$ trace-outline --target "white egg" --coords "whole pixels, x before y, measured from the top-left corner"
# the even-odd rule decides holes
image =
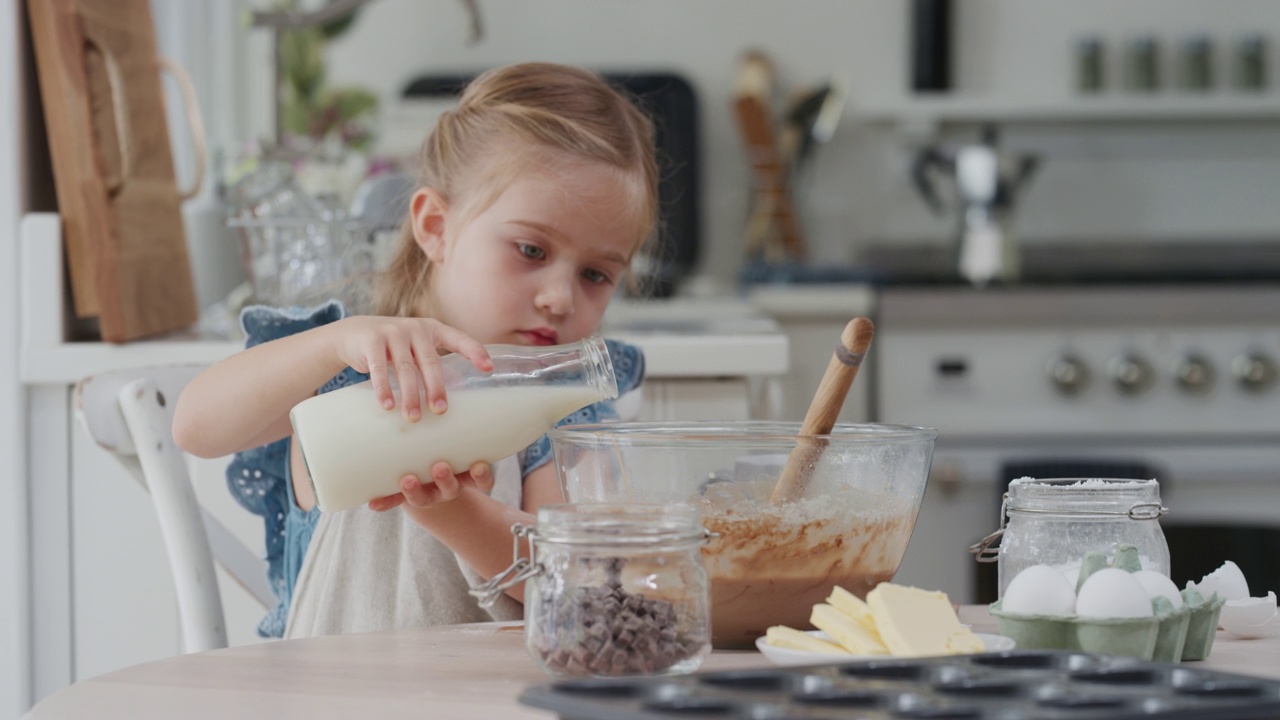
[[[1170,601],[1174,609],[1182,608],[1183,601],[1176,584],[1167,576],[1159,572],[1148,570],[1140,570],[1131,574],[1143,585],[1151,599],[1158,597],[1164,597]]]
[[[1141,582],[1128,572],[1114,568],[1105,568],[1094,573],[1085,580],[1078,594],[1076,605],[1077,614],[1082,617],[1103,618],[1133,618],[1152,617],[1154,613],[1151,599]]]
[[[1234,562],[1228,560],[1220,567],[1202,578],[1199,583],[1188,582],[1188,587],[1196,587],[1207,600],[1214,592],[1226,600],[1242,600],[1250,597],[1248,585],[1246,580],[1239,568]]]
[[[1047,565],[1035,565],[1024,569],[1016,575],[1006,588],[1001,599],[1001,609],[1006,612],[1020,614],[1068,615],[1075,613],[1076,597],[1073,586],[1062,573]]]

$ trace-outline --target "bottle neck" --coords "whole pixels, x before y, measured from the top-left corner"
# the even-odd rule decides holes
[[[593,336],[580,341],[584,371],[589,385],[599,393],[601,400],[618,398],[619,390],[614,369],[605,340],[600,336]]]

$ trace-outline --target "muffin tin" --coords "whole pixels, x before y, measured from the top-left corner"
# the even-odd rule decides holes
[[[988,720],[1170,718],[1185,720],[1232,720],[1280,716],[1280,682],[1133,658],[1062,651],[1012,651],[1001,653],[916,659],[888,659],[781,668],[732,671],[705,671],[681,677],[646,677],[572,680],[531,687],[520,696],[523,704],[556,712],[564,720],[610,719],[647,720],[696,717],[765,720],[836,718],[883,719],[916,718]]]

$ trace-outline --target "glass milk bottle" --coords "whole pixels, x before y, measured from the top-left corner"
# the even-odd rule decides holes
[[[592,403],[617,397],[617,383],[604,339],[596,336],[574,343],[552,346],[487,345],[495,369],[485,374],[459,353],[441,357],[448,400],[448,411],[438,416],[426,410],[417,422],[410,422],[402,415],[398,388],[392,385],[398,401],[395,411],[382,408],[369,381],[307,399],[293,408],[290,417],[320,510],[328,512],[344,510],[399,491],[399,478],[409,474],[428,482],[432,465],[444,460],[458,474],[477,462],[492,462],[522,450],[567,415]]]

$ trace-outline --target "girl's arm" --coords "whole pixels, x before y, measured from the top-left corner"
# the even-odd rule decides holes
[[[446,463],[439,463],[433,468],[432,479],[436,483],[423,485],[410,475],[402,480],[403,494],[373,501],[369,506],[377,511],[402,504],[406,513],[457,554],[482,577],[491,578],[505,570],[513,562],[511,526],[516,523],[533,525],[538,507],[563,501],[553,464],[547,463],[530,473],[523,481],[523,508],[518,510],[490,497],[484,490],[492,487],[491,468],[480,463],[455,481]],[[507,589],[506,594],[520,602],[524,600],[523,583]],[[522,539],[520,553],[527,558],[528,544]]]
[[[288,413],[293,406],[314,394],[319,387],[346,367],[333,349],[335,330],[341,321],[261,344],[237,353],[215,364],[194,378],[184,389],[175,408],[173,431],[175,442],[186,451],[201,457],[217,457],[266,444],[287,436],[291,431]]]

